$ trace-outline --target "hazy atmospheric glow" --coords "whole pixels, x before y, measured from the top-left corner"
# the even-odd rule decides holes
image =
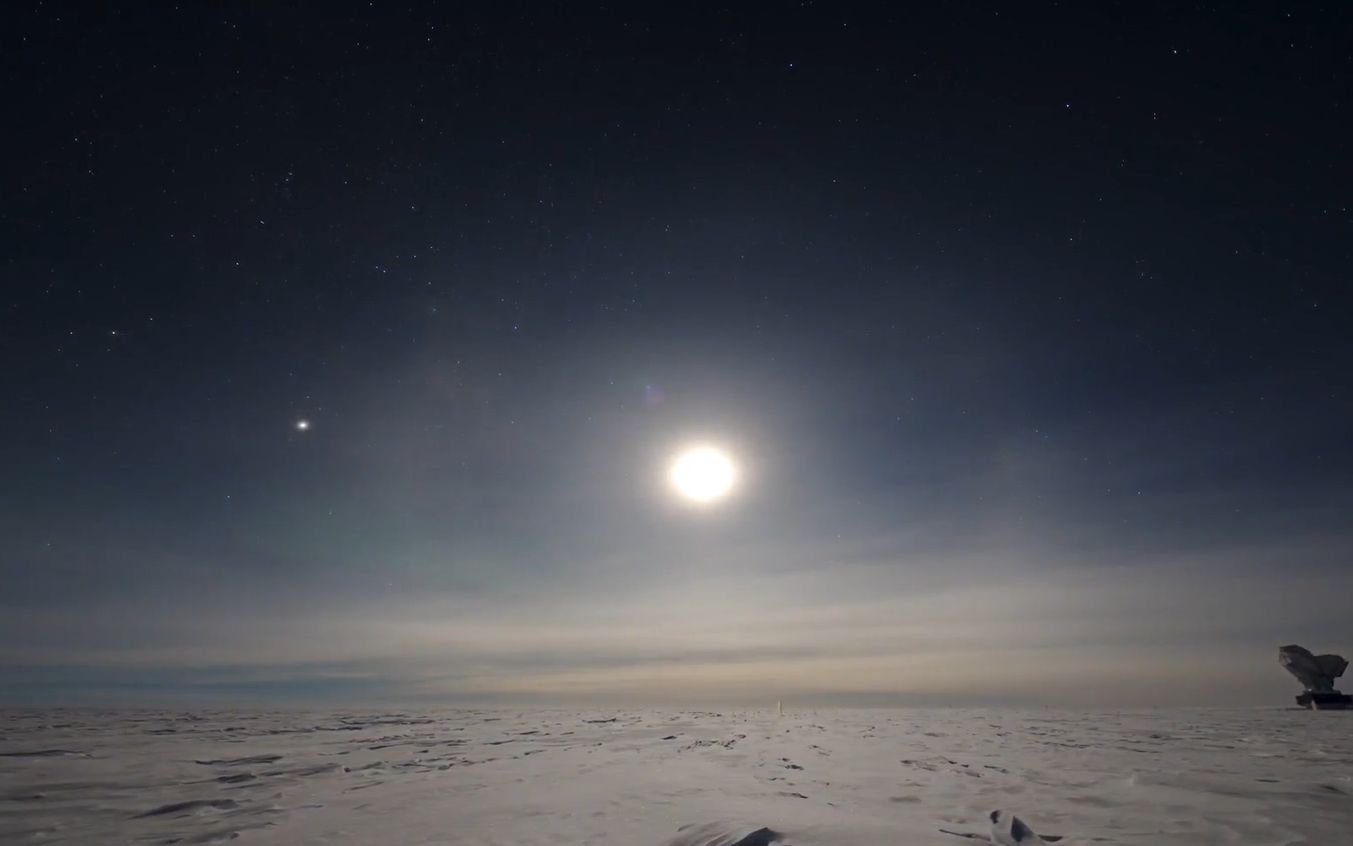
[[[1330,174],[1347,171],[1345,70],[1352,66],[1335,2],[1288,17],[1182,11],[1164,28],[1086,3],[1049,38],[1041,15],[972,14],[961,4],[915,4],[907,16],[818,4],[771,16],[746,3],[712,16],[695,4],[664,4],[623,16],[370,6],[358,17],[316,3],[222,17],[213,4],[182,4],[174,16],[73,15],[36,3],[5,61],[25,130],[6,137],[14,225],[3,304],[0,511],[0,706],[209,707],[260,704],[348,707],[634,704],[705,709],[783,705],[1292,706],[1300,687],[1278,663],[1279,645],[1353,655],[1353,464],[1348,209],[1331,206]],[[758,825],[794,825],[774,808],[822,808],[819,790],[748,817]]]
[[[672,463],[669,478],[676,491],[685,499],[695,503],[708,504],[724,499],[731,491],[736,480],[736,469],[732,460],[727,453],[713,446],[702,445],[688,448],[682,451]]]

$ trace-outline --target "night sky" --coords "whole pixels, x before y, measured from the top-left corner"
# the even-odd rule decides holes
[[[1318,651],[1353,651],[1353,13],[1343,4],[1030,3],[618,5],[192,4],[39,4],[1,13],[6,119],[0,262],[0,702],[566,702],[1287,704],[1296,687],[1277,664],[1276,646],[1297,640]],[[678,501],[666,466],[681,445],[703,440],[726,448],[741,474],[728,499],[700,509]]]

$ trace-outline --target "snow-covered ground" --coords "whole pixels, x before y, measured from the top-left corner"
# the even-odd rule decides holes
[[[248,844],[680,844],[729,843],[764,826],[782,832],[791,844],[964,844],[938,829],[987,832],[993,808],[1015,812],[1041,834],[1065,834],[1068,843],[1179,844],[1353,844],[1353,713],[1310,713],[1289,709],[1134,712],[959,710],[792,711],[781,718],[768,711],[681,712],[646,710],[613,711],[178,712],[65,710],[0,712],[0,843],[199,843],[236,838]]]

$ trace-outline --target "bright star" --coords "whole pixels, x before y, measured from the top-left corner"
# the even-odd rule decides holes
[[[296,430],[302,432],[310,430],[311,425],[310,421],[303,419],[298,419],[294,425]]]

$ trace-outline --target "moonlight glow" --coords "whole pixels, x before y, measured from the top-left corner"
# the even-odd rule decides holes
[[[712,446],[697,446],[686,449],[677,456],[671,466],[669,478],[673,486],[682,497],[694,503],[705,504],[716,502],[727,496],[736,481],[736,469],[731,458],[724,452]]]

